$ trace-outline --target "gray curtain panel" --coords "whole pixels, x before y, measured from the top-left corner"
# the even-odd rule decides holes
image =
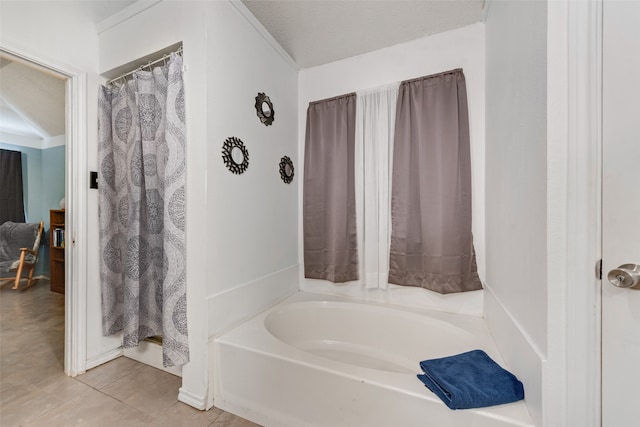
[[[148,71],[137,71],[131,80],[121,85],[102,86],[99,92],[99,203],[103,333],[109,335],[122,331],[124,348],[137,346],[140,341],[151,336],[163,336],[163,362],[165,366],[178,366],[189,361],[187,326],[185,266],[185,111],[181,56],[173,54],[167,65]]]
[[[0,149],[0,224],[10,221],[20,223],[25,223],[25,218],[23,192],[22,161],[22,153],[18,151]]]
[[[303,209],[304,237],[304,265],[306,278],[322,279],[337,283],[358,280],[358,261],[356,224],[354,166],[356,95],[350,94],[341,97],[310,103],[307,112],[304,173]]]
[[[482,285],[478,277],[471,230],[471,178],[468,113],[465,79],[462,69],[402,82],[397,104],[394,146],[392,189],[392,223],[389,283],[423,287],[443,294],[481,289]]]

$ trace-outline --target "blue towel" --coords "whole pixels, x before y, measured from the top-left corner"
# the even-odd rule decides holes
[[[425,375],[419,374],[418,378],[451,409],[465,409],[483,407],[515,402],[524,398],[524,391],[522,383],[512,374],[501,367],[482,350],[474,350],[465,353],[443,358],[426,360],[419,363]]]

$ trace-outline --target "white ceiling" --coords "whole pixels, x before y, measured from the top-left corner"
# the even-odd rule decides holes
[[[65,134],[65,82],[39,70],[0,56],[0,131],[2,135],[1,142],[43,148],[51,144],[51,139]],[[66,0],[63,6],[81,11],[91,22],[97,23],[133,4],[136,0]],[[65,138],[56,138],[54,145],[63,142]]]
[[[302,69],[343,59],[433,34],[465,26],[481,20],[485,0],[240,0]],[[129,0],[74,0],[94,23],[98,23],[134,3]]]
[[[343,59],[436,33],[464,26],[481,21],[485,0],[241,0],[245,6],[288,53],[301,68],[307,68]],[[64,82],[53,77],[18,63],[0,59],[0,131],[19,135],[47,138],[64,133]],[[80,9],[88,19],[97,24],[133,4],[136,0],[65,0],[66,6]]]
[[[71,7],[78,8],[84,12],[88,19],[94,23],[98,23],[122,10],[136,2],[136,0],[63,0]]]
[[[19,115],[0,97],[0,131],[9,134],[23,136],[31,138],[40,139],[41,137],[33,127],[31,126]],[[0,142],[3,142],[1,138]]]
[[[287,52],[301,68],[307,68],[343,59],[433,34],[457,28],[481,21],[483,12],[484,0],[330,0],[283,1],[279,0],[242,0],[243,3]]]
[[[65,133],[65,81],[40,71],[36,68],[2,58],[0,70],[0,131],[16,135],[45,139],[51,138]]]

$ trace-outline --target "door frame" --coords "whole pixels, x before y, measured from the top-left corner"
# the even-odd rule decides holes
[[[65,91],[65,201],[67,212],[65,225],[69,242],[65,247],[65,325],[64,370],[65,374],[73,377],[86,371],[86,334],[87,234],[87,148],[87,110],[86,106],[87,90],[87,74],[77,68],[4,41],[0,41],[0,50],[10,55],[15,61],[40,68],[44,71],[66,78]]]
[[[548,121],[547,138],[547,204],[548,353],[543,370],[543,414],[545,426],[572,426],[599,427],[601,422],[601,280],[596,277],[595,268],[602,255],[601,243],[602,133],[602,18],[603,0],[584,2],[565,1],[548,3],[547,54],[547,113]]]

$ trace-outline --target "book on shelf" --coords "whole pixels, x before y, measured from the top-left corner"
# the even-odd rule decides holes
[[[64,247],[64,238],[65,230],[62,228],[55,228],[53,231],[53,246],[56,247]]]

